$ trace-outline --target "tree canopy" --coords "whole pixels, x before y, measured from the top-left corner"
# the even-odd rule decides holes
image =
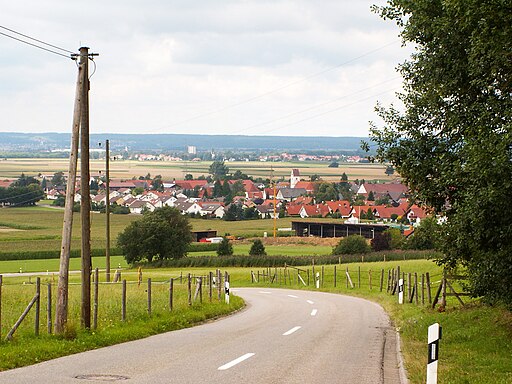
[[[159,208],[152,212],[146,212],[141,219],[134,221],[119,234],[117,241],[119,247],[121,248],[127,262],[131,264],[146,260],[150,262],[154,259],[176,259],[186,256],[188,246],[192,239],[191,228],[187,217],[182,215],[176,208],[170,207]]]
[[[210,165],[209,169],[209,173],[215,178],[221,178],[219,179],[225,178],[228,173],[229,173],[229,169],[224,163],[224,161],[215,161]]]
[[[512,15],[510,2],[486,0],[457,0],[453,1],[429,0],[389,0],[386,6],[373,8],[385,19],[391,19],[399,26],[404,44],[412,44],[416,50],[413,55],[398,68],[404,79],[403,92],[398,96],[404,108],[378,106],[376,110],[385,123],[382,127],[372,126],[371,138],[377,145],[377,160],[384,162],[390,162],[403,178],[418,201],[447,216],[449,222],[441,228],[440,247],[445,256],[439,262],[449,267],[462,266],[468,273],[472,293],[512,304],[512,231],[510,195],[512,188]]]

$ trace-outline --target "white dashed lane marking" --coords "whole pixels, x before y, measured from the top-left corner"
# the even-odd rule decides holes
[[[293,298],[298,298],[298,296],[292,295],[290,294],[286,296]]]
[[[313,309],[311,313],[311,316],[316,316],[316,315],[318,311],[317,309]]]
[[[229,369],[238,364],[246,360],[255,355],[255,353],[248,353],[244,355],[226,364],[225,364],[218,368],[218,370],[225,370]]]
[[[283,332],[283,336],[287,336],[292,334],[297,331],[301,328],[301,326],[297,326],[293,328],[284,333]]]
[[[312,304],[310,305],[314,304],[314,302],[310,300],[307,300],[307,303]]]

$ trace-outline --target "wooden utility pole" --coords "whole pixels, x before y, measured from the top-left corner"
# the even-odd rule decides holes
[[[110,175],[109,170],[110,164],[109,166],[110,161],[109,146],[109,141],[107,138],[106,143],[106,212],[106,246],[105,250],[106,262],[106,281],[110,283],[110,204],[109,193],[110,195],[109,179]]]
[[[77,168],[77,160],[79,141],[80,122],[83,91],[84,85],[87,79],[84,74],[84,67],[81,59],[78,69],[73,117],[71,144],[69,161],[68,176],[65,201],[65,209],[63,223],[58,286],[55,317],[55,332],[60,335],[64,332],[67,320],[68,304],[68,282],[69,264],[71,241],[73,218],[73,208],[75,191]]]
[[[82,95],[80,142],[81,166],[80,170],[81,174],[81,205],[80,209],[81,215],[82,232],[81,257],[81,281],[82,285],[81,306],[81,323],[84,328],[91,328],[91,280],[90,282],[91,270],[90,227],[90,210],[91,206],[90,191],[89,141],[89,100],[88,95],[90,87],[88,76],[88,65],[89,55],[87,47],[80,47],[80,62],[83,66],[85,85],[82,89]]]

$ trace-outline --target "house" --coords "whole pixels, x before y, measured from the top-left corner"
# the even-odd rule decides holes
[[[376,200],[388,196],[393,201],[397,202],[403,197],[407,194],[408,190],[406,186],[400,183],[384,183],[376,184],[362,183],[356,193],[357,195],[361,195],[367,198],[371,192]]]
[[[349,201],[345,200],[340,200],[338,201],[328,201],[324,203],[326,204],[329,209],[331,214],[338,214],[343,218],[348,218],[351,216],[352,208]]]
[[[314,205],[302,205],[299,214],[302,218],[313,217],[327,217],[330,213],[329,209],[326,205],[322,204],[318,204]]]
[[[121,181],[111,180],[109,183],[109,189],[112,190],[121,190],[121,189],[125,190],[127,189],[131,191],[132,189],[136,188],[136,186],[135,181],[129,180],[131,181]]]
[[[60,197],[62,196],[63,198],[65,195],[65,193],[63,193],[60,191],[56,189],[52,189],[48,191],[46,195],[46,199],[51,200],[56,200]]]
[[[196,203],[201,207],[201,211],[198,213],[202,216],[208,216],[212,217],[223,218],[225,214],[225,211],[224,204],[220,202],[216,201],[202,201]]]
[[[290,202],[302,195],[306,195],[307,193],[306,189],[300,188],[281,188],[277,193],[276,198],[279,200],[284,200],[288,202]]]
[[[421,220],[427,217],[428,216],[426,211],[424,208],[417,206],[419,205],[413,204],[409,209],[406,214],[406,216],[410,223],[416,226],[420,224]]]
[[[156,208],[148,201],[134,200],[128,207],[130,211],[130,213],[138,214],[142,214],[145,210],[154,211]]]
[[[316,188],[316,183],[308,181],[300,181],[295,185],[294,189],[304,189],[306,190],[306,194],[312,194],[315,192]]]
[[[290,216],[298,216],[300,215],[300,211],[303,205],[290,204],[286,206],[287,215]]]
[[[272,218],[273,220],[274,216],[274,207],[270,205],[259,205],[255,207],[261,219]],[[279,219],[279,213],[277,210],[275,213],[275,217]]]

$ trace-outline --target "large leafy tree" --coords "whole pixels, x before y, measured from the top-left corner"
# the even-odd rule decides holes
[[[209,169],[209,173],[215,178],[219,178],[222,179],[226,177],[226,176],[229,172],[229,168],[225,165],[224,161],[215,161],[210,165]]]
[[[377,157],[380,161],[389,161],[404,179],[419,201],[448,216],[448,224],[444,227],[440,246],[445,255],[440,262],[449,267],[462,266],[468,272],[472,293],[512,304],[512,206],[509,201],[512,188],[512,7],[509,1],[491,0],[389,0],[387,5],[374,8],[383,18],[395,21],[399,27],[404,44],[410,44],[416,49],[411,58],[398,67],[404,79],[404,91],[399,96],[405,108],[376,107],[385,124],[381,127],[372,126],[371,137],[378,144]]]
[[[120,233],[117,241],[128,263],[132,264],[137,262],[146,260],[150,262],[154,259],[175,259],[184,257],[186,255],[188,246],[192,239],[191,228],[187,217],[182,215],[176,208],[170,207],[159,208],[152,212],[146,212],[141,219],[133,222]]]

